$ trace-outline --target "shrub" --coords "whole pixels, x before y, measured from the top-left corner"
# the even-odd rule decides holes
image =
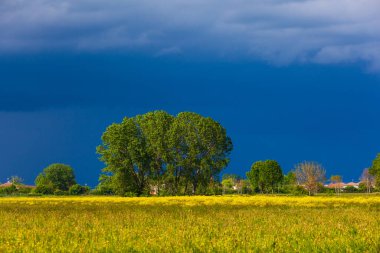
[[[48,195],[50,195],[54,193],[54,188],[52,186],[48,185],[39,185],[34,189],[33,193]]]
[[[352,186],[347,186],[344,190],[344,192],[351,193],[355,193],[359,191],[356,187]]]
[[[72,186],[69,189],[69,194],[72,195],[82,195],[88,193],[90,190],[91,189],[87,186],[82,186],[78,184],[76,184]]]
[[[4,194],[5,194],[9,195],[17,192],[17,189],[15,185],[13,183],[11,186],[3,188],[3,190]]]
[[[96,189],[91,192],[92,194],[97,195],[115,195],[115,193],[112,187],[107,185],[104,185],[100,184]]]
[[[58,189],[54,191],[54,195],[60,196],[65,195],[67,195],[67,191],[63,191]]]
[[[296,186],[292,189],[291,194],[296,195],[296,196],[299,195],[304,195],[308,194],[308,193],[305,188],[299,185]]]
[[[323,186],[320,190],[321,193],[324,193],[332,195],[336,193],[335,190],[335,189],[324,187]]]
[[[127,192],[123,195],[126,197],[136,197],[137,195],[133,192]]]
[[[27,187],[21,187],[18,189],[18,193],[24,194],[28,194],[32,192],[33,188]]]

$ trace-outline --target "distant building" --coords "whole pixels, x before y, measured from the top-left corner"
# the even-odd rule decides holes
[[[359,188],[359,183],[352,182],[346,183],[342,182],[340,183],[332,183],[325,185],[326,188],[335,189],[345,189],[345,188],[350,186],[352,187]]]
[[[0,188],[3,188],[10,187],[14,184],[12,183],[8,181],[9,182],[3,183],[5,184],[0,184]]]
[[[359,188],[359,184],[361,183],[350,182],[346,184],[346,188],[347,186],[351,186],[354,187],[358,189]]]
[[[36,187],[32,185],[16,184],[15,185],[16,189],[25,188],[36,188]],[[10,187],[15,184],[12,183],[12,182],[9,181],[3,184],[0,184],[0,188],[5,188]]]

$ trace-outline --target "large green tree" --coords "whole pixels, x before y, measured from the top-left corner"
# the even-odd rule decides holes
[[[129,118],[125,117],[120,125],[115,123],[108,127],[102,137],[103,144],[97,148],[97,152],[101,155],[100,159],[104,162],[106,166],[102,171],[112,178],[109,181],[116,193],[123,195],[127,192],[134,192],[139,195],[143,193],[147,186],[147,178],[151,170],[150,166],[153,158],[149,155],[147,145],[146,138],[141,128],[138,124],[136,118]],[[102,180],[107,181],[103,175]]]
[[[203,117],[198,114],[190,112],[184,112],[177,115],[172,128],[172,132],[171,136],[175,154],[173,166],[178,176],[179,173],[184,179],[185,193],[189,191],[193,194],[196,193],[199,187],[203,193],[208,185],[229,163],[229,155],[232,150],[232,140],[227,136],[226,131],[219,123],[210,118]]]
[[[133,192],[139,195],[150,190],[150,186],[164,190],[169,194],[196,193],[200,185],[202,189],[207,188],[213,178],[229,163],[229,154],[232,149],[231,139],[226,135],[226,131],[221,125],[210,118],[205,118],[198,114],[187,112],[181,113],[174,117],[163,111],[154,111],[143,115],[139,115],[133,118],[125,118],[122,123],[109,126],[102,137],[103,144],[97,148],[100,158],[106,165],[103,171],[106,176],[102,175],[102,182],[106,182],[114,188],[117,193],[122,194]]]
[[[52,164],[45,168],[42,173],[37,176],[35,183],[37,187],[48,187],[54,190],[68,191],[70,187],[76,183],[75,179],[74,170],[68,165],[62,164],[56,163],[58,164]]]
[[[267,193],[271,191],[273,192],[278,187],[281,182],[283,178],[283,173],[281,167],[277,161],[271,160],[267,160],[265,161],[260,161],[256,162],[252,165],[251,170],[247,172],[247,176],[253,188],[258,188],[263,194],[263,192]]]
[[[154,184],[157,188],[158,194],[168,176],[167,169],[166,165],[171,163],[173,159],[173,155],[172,148],[170,140],[170,130],[174,120],[173,116],[164,111],[153,111],[155,112],[150,112],[143,115],[138,115],[136,118],[137,123],[141,129],[146,141],[146,150],[148,154],[150,163],[149,166],[150,167],[149,182],[150,184]]]

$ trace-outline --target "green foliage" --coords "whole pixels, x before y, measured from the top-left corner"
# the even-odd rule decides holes
[[[265,161],[260,161],[256,162],[252,165],[251,170],[247,172],[247,176],[253,188],[258,188],[262,192],[269,193],[270,191],[274,192],[276,188],[278,188],[283,179],[283,175],[282,170],[280,166],[277,161],[271,160],[267,160]]]
[[[32,188],[31,187],[27,187],[21,184],[21,181],[15,182],[17,181],[12,181],[16,183],[12,183],[9,187],[0,187],[0,195],[22,195],[29,194],[32,190]],[[8,181],[12,182],[11,180]]]
[[[223,180],[222,181],[221,183],[224,189],[232,189],[233,185],[234,187],[235,182],[232,178],[228,178]]]
[[[74,184],[76,185],[72,185],[69,189],[69,191],[68,191],[70,195],[83,195],[89,193],[90,189],[88,186],[82,186],[78,184]]]
[[[52,185],[48,184],[46,185],[42,184],[38,184],[40,185],[37,185],[35,189],[34,188],[33,193],[41,194],[45,195],[49,195],[53,194],[55,190]]]
[[[7,187],[1,188],[0,189],[0,194],[9,195],[13,194],[17,192],[17,189],[15,185],[13,183],[12,185]]]
[[[330,189],[332,188],[325,187],[322,185],[321,184],[319,191],[320,193],[324,193],[330,195],[332,195],[337,192],[336,191],[335,189]]]
[[[64,191],[57,189],[54,191],[54,195],[59,196],[68,195],[68,192],[66,191]]]
[[[364,181],[364,184],[362,181],[360,184],[359,182],[358,192],[365,193],[372,192],[374,189],[372,185],[367,185]]]
[[[232,179],[230,180],[236,181],[241,180],[241,177],[235,174],[226,174],[228,173],[224,174],[223,173],[222,180],[228,179]]]
[[[369,173],[374,176],[376,180],[375,180],[377,188],[378,187],[380,187],[380,152],[376,157],[372,163],[372,165],[369,169]]]
[[[290,192],[288,192],[292,195],[298,196],[300,195],[304,195],[308,194],[308,193],[305,188],[299,185],[297,185],[295,186],[290,188]]]
[[[68,191],[72,185],[76,184],[74,172],[70,166],[62,164],[51,164],[40,173],[37,177],[35,181],[36,186],[42,189],[49,189],[53,189],[52,194],[55,190]]]
[[[294,171],[291,171],[287,173],[289,174],[284,175],[281,187],[280,189],[281,193],[296,195],[301,195],[305,193],[306,192],[304,188],[297,185],[297,180],[296,175]]]
[[[297,184],[297,180],[296,175],[293,171],[291,171],[286,175],[284,177],[284,185],[295,185]]]
[[[33,188],[29,187],[23,187],[21,184],[17,190],[18,193],[23,194],[28,194],[32,192]]]
[[[347,186],[346,188],[345,186],[344,192],[349,193],[354,193],[359,192],[359,189],[355,188],[357,187],[351,186]]]
[[[124,118],[123,123],[110,125],[102,136],[103,144],[97,148],[100,158],[107,166],[103,170],[104,174],[100,178],[100,188],[107,187],[117,194],[123,195],[127,192],[133,192],[137,195],[148,194],[152,185],[156,187],[158,196],[162,190],[163,194],[172,194],[170,195],[205,193],[210,184],[227,165],[229,161],[228,157],[232,149],[232,143],[225,130],[221,125],[210,118],[206,118],[194,113],[187,112],[181,113],[174,117],[163,111],[154,111],[143,115],[139,115],[133,118]]]
[[[224,174],[222,177],[222,183],[221,181],[222,189],[222,193],[225,194],[244,194],[251,193],[250,184],[248,180],[243,180],[240,176],[233,174]]]
[[[123,195],[126,197],[136,197],[137,196],[136,193],[132,192],[127,192]]]

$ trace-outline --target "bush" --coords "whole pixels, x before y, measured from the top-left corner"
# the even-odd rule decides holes
[[[335,189],[324,187],[322,189],[321,187],[319,192],[322,193],[329,194],[327,195],[332,195],[336,193]]]
[[[127,192],[123,195],[126,197],[136,197],[137,195],[133,192]]]
[[[355,193],[359,191],[356,187],[352,186],[347,186],[344,190],[344,192],[349,193]]]
[[[82,195],[88,193],[90,190],[91,189],[87,186],[82,186],[78,184],[76,184],[72,186],[69,189],[69,194],[72,195]]]
[[[33,188],[27,187],[21,187],[18,189],[18,193],[24,194],[28,194],[32,192]]]
[[[9,195],[17,192],[17,190],[16,186],[12,184],[11,186],[3,188],[3,193],[7,195]]]
[[[298,185],[296,186],[291,190],[291,194],[296,195],[296,196],[299,195],[307,195],[308,193],[304,187]]]
[[[112,187],[107,185],[98,185],[98,186],[95,190],[91,191],[91,194],[98,195],[115,195],[115,192],[114,192]]]
[[[54,193],[54,188],[52,186],[48,185],[39,185],[34,189],[33,193],[41,194],[46,195],[50,195]]]
[[[57,189],[54,191],[54,195],[58,196],[67,195],[68,195],[67,191],[64,191]]]

